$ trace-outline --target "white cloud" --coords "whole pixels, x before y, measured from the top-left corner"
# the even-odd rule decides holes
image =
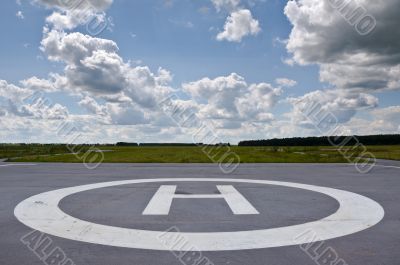
[[[25,87],[19,87],[12,84],[8,84],[5,80],[0,80],[0,103],[2,98],[5,103],[5,106],[0,106],[4,110],[8,110],[6,112],[9,116],[24,117],[28,117],[36,119],[65,119],[68,115],[68,109],[60,104],[53,104],[39,96],[40,94],[35,95],[35,91]]]
[[[240,0],[211,0],[217,11],[220,12],[221,10],[225,10],[230,11],[234,10],[239,6],[240,2]]]
[[[388,107],[380,109],[376,109],[372,111],[371,112],[374,122],[376,122],[380,124],[382,124],[381,128],[377,127],[375,131],[382,133],[382,131],[386,131],[389,133],[400,133],[400,106],[390,106],[392,107]],[[380,129],[385,129],[383,130]]]
[[[372,109],[378,107],[378,99],[370,94],[360,93],[351,93],[345,90],[318,90],[306,94],[303,96],[295,98],[289,98],[288,101],[292,106],[293,108],[292,112],[285,114],[291,121],[293,125],[303,126],[309,128],[316,128],[319,126],[318,122],[326,117],[333,125],[337,125],[347,123],[359,110]]]
[[[211,98],[220,97],[222,101],[228,97],[235,97],[239,96],[240,91],[244,90],[247,86],[247,84],[244,79],[244,78],[235,73],[233,73],[228,76],[223,76],[215,78],[216,79],[204,78],[194,82],[183,84],[183,89],[190,94],[196,98]]]
[[[246,122],[261,122],[259,123],[269,122],[274,118],[270,112],[281,92],[280,88],[273,88],[270,84],[264,83],[254,84],[248,85],[244,78],[234,73],[227,76],[221,76],[214,79],[206,78],[190,83],[183,84],[183,90],[190,94],[199,104],[199,117],[212,120],[217,123],[219,127],[225,128],[240,127]]]
[[[158,99],[167,95],[171,90],[167,84],[172,80],[172,76],[167,70],[160,68],[157,73],[152,73],[148,67],[139,66],[135,67],[126,62],[117,54],[118,48],[115,42],[108,40],[93,37],[79,33],[72,33],[68,34],[57,30],[53,30],[45,33],[41,49],[47,55],[50,60],[62,62],[66,64],[65,71],[65,77],[66,81],[65,86],[72,90],[88,92],[106,99],[114,100],[128,97],[132,101],[144,107],[149,108],[154,107]]]
[[[67,11],[62,13],[60,12],[54,12],[49,16],[46,18],[46,22],[49,23],[54,26],[55,29],[60,29],[58,30],[65,29],[70,30],[75,28],[76,27],[81,24],[84,24],[85,22],[84,18],[75,16],[69,12]]]
[[[371,112],[376,118],[387,120],[391,120],[397,122],[400,126],[400,106],[393,106],[389,107],[380,109],[376,109]]]
[[[93,114],[101,116],[106,116],[107,114],[107,107],[103,105],[100,105],[95,99],[91,97],[86,95],[77,103],[82,107],[83,107],[88,111]]]
[[[283,87],[292,87],[297,85],[297,81],[286,78],[279,78],[274,81],[279,85]]]
[[[66,1],[42,0],[33,0],[33,2],[53,10],[53,13],[46,18],[46,22],[53,28],[59,30],[71,30],[77,27],[77,26],[87,24],[89,27],[92,23],[97,28],[92,29],[94,35],[98,34],[98,31],[106,28],[110,29],[113,25],[108,18],[106,18],[105,10],[109,8],[113,2],[113,0],[100,0]],[[91,29],[88,28],[89,32]]]
[[[381,0],[375,1],[361,0],[352,2],[362,7],[378,21],[377,26],[373,32],[366,36],[359,34],[354,27],[347,22],[345,18],[326,1],[314,0],[293,0],[288,2],[285,8],[285,13],[293,25],[286,49],[293,55],[293,60],[301,65],[312,64],[319,64],[321,69],[320,74],[321,80],[332,84],[338,88],[363,90],[394,89],[400,89],[400,37],[400,22],[396,11],[400,9],[400,2],[396,0]]]
[[[16,13],[16,17],[20,19],[24,19],[25,18],[22,12],[23,11],[19,11]]]
[[[378,29],[367,39],[360,36],[337,14],[321,1],[313,0],[288,1],[285,12],[294,26],[286,45],[293,58],[286,59],[288,63],[319,64],[321,80],[326,81],[341,89],[319,90],[285,101],[292,105],[292,111],[278,118],[273,115],[273,108],[277,104],[283,88],[295,86],[298,82],[285,78],[277,78],[274,85],[263,83],[249,84],[244,77],[234,73],[214,78],[206,78],[182,84],[182,90],[187,93],[188,99],[179,99],[174,102],[198,115],[199,119],[212,123],[221,137],[231,141],[247,139],[319,134],[302,114],[307,106],[317,104],[325,111],[334,114],[340,124],[346,126],[350,131],[362,134],[373,132],[394,132],[399,129],[400,106],[377,109],[378,98],[366,93],[359,93],[348,88],[369,89],[396,89],[400,87],[399,44],[395,34],[398,30],[396,17],[387,10],[397,10],[398,3],[393,0],[365,5],[378,19]],[[93,6],[86,10],[63,6],[61,2],[46,0],[35,0],[54,11],[46,20],[48,24],[44,31],[41,49],[48,59],[64,65],[64,70],[58,74],[52,73],[46,78],[31,77],[21,81],[18,87],[0,79],[0,122],[9,129],[0,131],[2,139],[17,139],[23,141],[60,141],[54,131],[60,120],[68,120],[76,124],[79,131],[83,133],[86,141],[111,141],[122,140],[153,141],[155,136],[161,141],[192,141],[187,131],[194,128],[179,128],[164,114],[158,108],[157,103],[174,91],[170,86],[174,75],[161,67],[155,71],[146,66],[136,66],[125,60],[118,53],[118,46],[114,41],[93,37],[79,33],[68,33],[63,30],[71,30],[83,23],[82,14],[102,15],[112,0],[88,1]],[[229,14],[224,27],[224,31],[219,33],[217,39],[240,43],[245,36],[255,36],[261,31],[259,23],[248,9],[237,0],[211,0],[219,14]],[[72,114],[77,110],[55,103],[45,107],[44,99],[38,98],[31,102],[25,101],[36,92],[43,92],[45,98],[55,92],[61,92],[68,102],[72,100],[78,101],[79,111],[86,110],[85,114]],[[367,119],[355,115],[358,109],[371,116]],[[387,33],[382,30],[385,25]],[[365,4],[366,0],[358,1]]]
[[[360,118],[354,117],[349,122],[344,125],[351,134],[358,135],[364,135],[387,134],[400,134],[400,106],[391,106],[384,108],[378,109],[374,109],[369,112],[369,116],[364,118]]]
[[[226,19],[224,26],[224,30],[218,33],[216,37],[217,41],[221,41],[225,40],[231,42],[241,42],[244,37],[251,35],[256,36],[261,30],[258,20],[254,19],[250,10],[245,8],[241,4],[241,0],[211,0],[217,12],[225,11],[229,12],[229,16]],[[210,27],[210,31],[213,31],[214,27]]]
[[[95,51],[104,51],[111,54],[118,52],[118,46],[114,41],[93,37],[76,32],[68,34],[62,31],[54,30],[49,31],[45,30],[44,37],[41,42],[41,50],[49,57],[47,58],[53,61],[61,61],[71,64],[79,64],[81,59],[92,56]]]
[[[32,95],[33,93],[30,89],[22,88],[15,85],[11,84],[4,80],[0,80],[0,98],[2,97],[8,100],[10,100],[14,102],[20,102],[26,98]]]
[[[129,125],[148,124],[149,120],[146,119],[145,115],[142,110],[139,109],[133,105],[128,103],[124,104],[108,104],[108,111],[113,124],[118,125]]]
[[[220,32],[217,36],[217,40],[222,41],[224,40],[232,42],[241,42],[242,39],[247,36],[251,35],[256,36],[261,30],[260,26],[258,21],[253,18],[250,10],[246,9],[241,9],[231,13],[227,19],[224,26],[224,31]]]
[[[240,115],[243,119],[247,121],[262,122],[268,122],[273,121],[274,115],[270,112],[277,102],[277,100],[281,93],[281,89],[272,87],[270,84],[264,83],[250,85],[247,92],[238,99],[236,104]]]
[[[20,83],[22,84],[24,88],[34,91],[53,92],[61,90],[65,87],[65,82],[66,82],[65,78],[59,75],[60,74],[50,73],[48,79],[42,79],[35,76],[29,78],[21,81]]]
[[[43,5],[48,8],[56,8],[63,11],[70,10],[68,11],[81,10],[88,10],[103,11],[110,7],[113,2],[113,0],[95,0],[73,1],[64,1],[44,0],[34,0],[33,2],[38,4]]]

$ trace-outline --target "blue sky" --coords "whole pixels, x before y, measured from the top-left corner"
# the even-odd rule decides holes
[[[318,4],[318,1],[232,0],[159,0],[147,1],[103,0],[93,3],[89,0],[75,0],[88,3],[90,16],[98,16],[108,21],[108,28],[95,36],[86,30],[87,21],[76,21],[77,11],[48,0],[3,2],[0,19],[0,31],[4,37],[0,45],[0,93],[1,142],[67,142],[50,129],[62,122],[70,122],[79,128],[83,141],[110,142],[122,140],[141,141],[190,141],[193,128],[185,128],[170,121],[167,113],[162,113],[156,103],[171,94],[177,94],[181,100],[177,103],[190,108],[202,122],[210,123],[222,140],[236,142],[242,139],[319,135],[329,133],[322,132],[303,115],[304,104],[319,103],[325,112],[337,115],[338,123],[331,126],[342,127],[348,133],[362,134],[379,133],[399,133],[399,106],[398,74],[400,62],[393,62],[399,37],[382,37],[384,25],[390,21],[392,8],[400,7],[393,1],[381,2],[387,9],[376,9],[365,1],[358,1],[379,23],[372,33],[362,37],[333,6]],[[22,100],[36,93],[40,92],[43,99],[51,99],[52,105],[44,108],[39,104],[28,104]],[[74,43],[68,49],[64,47],[68,40]],[[80,53],[83,46],[87,54]]]

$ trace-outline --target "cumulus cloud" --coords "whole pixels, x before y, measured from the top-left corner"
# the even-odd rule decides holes
[[[321,80],[330,83],[339,88],[365,90],[400,89],[399,75],[400,67],[400,22],[398,18],[398,10],[400,10],[400,2],[396,0],[383,0],[373,1],[361,0],[353,2],[376,19],[377,25],[373,32],[366,36],[358,33],[355,27],[348,23],[339,10],[333,8],[328,1],[312,0],[293,0],[288,2],[285,8],[285,13],[293,26],[287,45],[287,49],[293,56],[293,60],[299,64],[319,64],[321,69],[320,76]],[[346,15],[356,21],[357,16],[352,16],[351,12]]]
[[[368,36],[360,36],[326,1],[308,0],[292,0],[287,3],[285,12],[293,26],[289,40],[283,41],[292,57],[286,60],[291,64],[319,64],[321,80],[331,83],[336,89],[318,90],[296,98],[290,98],[286,101],[292,106],[292,111],[277,119],[273,114],[273,108],[277,103],[284,87],[296,86],[297,81],[286,78],[277,78],[274,86],[265,82],[253,84],[246,82],[245,78],[235,73],[214,78],[205,78],[183,84],[182,89],[189,99],[175,99],[174,103],[214,125],[223,138],[234,141],[257,138],[309,135],[311,129],[316,127],[304,115],[309,107],[318,105],[321,110],[333,114],[339,123],[346,126],[354,133],[395,132],[399,129],[400,106],[377,109],[378,99],[367,92],[379,89],[399,89],[400,70],[397,13],[400,4],[393,0],[387,1],[379,0],[375,3],[359,0],[378,21],[378,28]],[[25,140],[24,135],[31,135],[27,141],[59,140],[51,129],[57,127],[58,120],[70,120],[93,141],[98,141],[100,135],[103,140],[112,141],[124,139],[131,140],[133,135],[139,142],[156,137],[161,140],[191,141],[190,135],[185,134],[185,130],[194,128],[179,128],[159,109],[158,102],[175,91],[170,85],[174,76],[164,68],[153,71],[147,66],[135,66],[121,57],[116,42],[77,33],[69,33],[64,30],[71,30],[85,22],[81,14],[100,15],[104,19],[104,12],[113,0],[88,1],[90,8],[66,6],[63,1],[35,0],[35,2],[48,7],[53,12],[46,20],[41,49],[49,60],[64,65],[64,70],[58,74],[52,73],[46,78],[31,77],[21,81],[19,85],[10,84],[0,79],[0,122],[8,127],[13,135],[0,132],[3,139],[18,139]],[[241,42],[246,36],[256,36],[261,30],[259,23],[248,9],[238,0],[211,0],[218,13],[228,15],[223,31],[216,37],[220,41]],[[48,105],[44,98],[31,96],[38,92],[50,93],[61,92],[71,100],[77,100],[80,108],[86,110],[86,114],[73,114],[74,110],[57,103]],[[357,110],[363,110],[371,116],[363,119],[355,115]],[[321,132],[312,131],[315,135]]]
[[[76,32],[68,34],[62,31],[53,30],[46,32],[41,44],[41,49],[48,57],[51,60],[65,63],[65,82],[64,86],[71,90],[75,90],[92,93],[93,95],[100,96],[107,100],[116,101],[126,101],[127,98],[143,107],[150,108],[155,106],[158,99],[167,95],[172,89],[166,85],[172,80],[172,76],[167,70],[160,68],[157,73],[153,73],[149,68],[140,66],[134,67],[122,59],[118,54],[118,47],[116,43],[112,41],[81,34]]]
[[[108,111],[110,114],[110,118],[112,122],[112,124],[117,125],[131,125],[146,124],[150,122],[147,118],[146,120],[145,114],[139,109],[133,105],[128,103],[124,103],[126,104],[108,104]]]
[[[48,8],[56,8],[63,11],[70,10],[88,10],[103,11],[110,7],[113,2],[113,0],[87,0],[81,1],[79,0],[65,1],[43,0],[34,0],[33,2],[44,6]]]
[[[219,122],[219,126],[224,128],[228,127],[241,127],[244,122],[261,122],[259,123],[269,122],[274,118],[270,111],[275,104],[281,92],[280,88],[275,88],[266,83],[252,84],[248,85],[244,78],[234,73],[227,76],[221,76],[214,79],[206,78],[193,82],[183,84],[183,90],[192,96],[199,104],[199,115],[201,118],[214,120],[215,122]]]
[[[80,0],[64,1],[42,0],[33,0],[34,3],[41,5],[53,10],[53,13],[46,18],[46,22],[56,29],[61,30],[71,30],[80,25],[89,24],[96,24],[96,29],[93,29],[93,32],[98,33],[98,30],[102,30],[108,26],[111,26],[106,17],[105,10],[109,8],[113,2],[113,0],[86,0],[82,1]]]
[[[293,111],[285,115],[291,119],[292,124],[302,126],[309,128],[314,128],[319,126],[318,122],[326,117],[328,119],[323,122],[332,123],[333,126],[346,123],[355,115],[358,110],[372,109],[377,107],[379,102],[377,98],[369,94],[361,93],[351,93],[345,90],[318,90],[306,94],[303,96],[295,98],[289,98],[288,101],[293,107]]]
[[[5,111],[3,115],[7,114],[10,116],[24,117],[28,117],[38,119],[65,119],[68,115],[68,109],[60,104],[52,104],[39,96],[34,93],[38,92],[30,89],[31,88],[21,87],[17,86],[13,84],[8,84],[5,80],[0,80],[0,103],[2,100],[6,104],[0,107]]]
[[[35,76],[29,78],[21,81],[20,82],[23,86],[25,88],[29,90],[39,92],[37,91],[48,92],[53,92],[62,90],[65,86],[66,79],[62,76],[58,74],[54,73],[50,73],[48,78],[47,79],[39,78]]]
[[[276,83],[282,87],[292,87],[297,85],[297,81],[286,78],[279,78],[275,80]]]
[[[27,104],[23,105],[19,108],[14,108],[17,106],[11,106],[14,110],[13,114],[20,116],[27,116],[39,119],[60,120],[65,120],[69,115],[68,108],[57,103],[48,106],[43,104],[46,104],[45,99],[39,99],[31,104]]]
[[[151,71],[149,67],[143,66],[132,66],[129,62],[125,62],[118,54],[118,48],[115,42],[108,40],[93,37],[79,33],[67,33],[63,31],[53,29],[44,31],[44,35],[41,44],[41,49],[48,59],[65,65],[63,73],[50,73],[47,79],[34,76],[21,81],[19,86],[0,80],[0,102],[1,116],[5,116],[9,121],[12,116],[17,120],[27,120],[31,119],[40,120],[72,120],[82,125],[86,124],[121,125],[157,124],[162,119],[166,120],[165,116],[158,107],[158,102],[169,95],[173,89],[168,85],[172,80],[172,75],[168,70],[160,68],[155,72]],[[71,115],[66,107],[59,104],[53,104],[47,95],[55,92],[63,92],[66,97],[78,98],[78,105],[88,112],[84,115]],[[167,126],[171,126],[170,122]]]
[[[240,0],[211,0],[214,6],[219,13],[222,10],[226,10],[231,11],[235,9],[239,6],[240,2]]]
[[[372,111],[371,112],[374,122],[375,122],[382,125],[380,129],[377,125],[376,127],[377,131],[381,133],[383,128],[385,132],[392,133],[400,133],[400,106],[392,106],[384,108],[380,109],[376,109]]]
[[[2,98],[13,101],[14,102],[19,102],[23,101],[23,99],[27,98],[33,94],[33,93],[30,89],[22,88],[13,84],[9,84],[8,82],[4,80],[0,80],[0,98]]]
[[[68,34],[62,31],[54,30],[49,31],[45,30],[44,37],[41,42],[41,49],[48,57],[52,61],[61,61],[71,64],[79,64],[81,59],[89,57],[96,51],[104,51],[108,53],[113,54],[118,51],[118,46],[114,41],[93,37],[76,32]]]
[[[278,97],[281,93],[281,89],[272,87],[270,84],[264,83],[250,85],[247,92],[237,100],[237,106],[240,116],[247,120],[251,120],[255,122],[270,122],[275,117],[270,112],[272,108],[276,104]]]
[[[211,0],[217,12],[226,11],[230,13],[225,22],[223,31],[219,32],[216,38],[218,41],[241,42],[244,37],[252,35],[254,36],[258,34],[261,30],[258,20],[254,19],[250,10],[242,7],[240,0]]]
[[[20,19],[24,19],[25,18],[22,12],[23,11],[19,11],[16,13],[16,17]]]
[[[376,109],[371,112],[376,118],[387,120],[391,120],[395,122],[399,125],[400,125],[400,106],[393,106],[389,107],[380,109]]]
[[[77,27],[77,26],[89,23],[92,21],[98,23],[103,23],[107,20],[105,12],[99,13],[90,11],[84,14],[77,14],[73,12],[68,11],[62,12],[58,12],[56,11],[46,18],[46,22],[50,24],[54,29],[63,30],[71,30]]]
[[[86,95],[78,102],[79,105],[84,108],[89,112],[93,114],[103,116],[107,115],[107,107],[103,105],[100,105],[95,99],[91,97]]]
[[[386,134],[399,134],[400,130],[400,106],[391,106],[384,108],[378,109],[374,109],[366,113],[365,117],[354,117],[347,123],[343,125],[350,134],[357,135],[363,135]]]
[[[399,122],[395,117],[399,108],[395,106],[378,110],[378,100],[375,96],[368,94],[382,90],[393,90],[400,89],[400,50],[399,27],[400,23],[396,15],[400,7],[400,3],[394,0],[386,1],[381,0],[373,2],[364,0],[354,1],[335,1],[340,4],[350,2],[349,9],[345,8],[340,10],[331,5],[334,1],[302,0],[293,0],[288,2],[285,8],[285,13],[293,27],[286,45],[287,49],[291,57],[286,60],[291,64],[305,65],[316,64],[320,69],[320,80],[332,85],[333,89],[315,91],[298,98],[292,98],[288,100],[293,106],[293,111],[284,115],[290,119],[287,128],[315,128],[315,125],[303,116],[307,112],[307,108],[318,106],[324,113],[332,113],[336,119],[331,122],[336,122],[344,126],[351,133],[365,134],[372,133],[392,133],[399,129]],[[357,22],[362,16],[357,17],[357,13],[352,13],[355,7],[359,7],[358,11],[363,10],[364,14],[370,14],[377,20],[376,28],[368,34],[360,34]],[[370,113],[370,119],[360,118],[354,114],[361,109],[365,113]]]
[[[227,19],[224,26],[224,30],[217,35],[217,40],[222,41],[224,40],[232,42],[241,42],[244,37],[251,35],[256,36],[261,30],[258,21],[253,18],[250,10],[246,9],[241,9],[231,13]]]

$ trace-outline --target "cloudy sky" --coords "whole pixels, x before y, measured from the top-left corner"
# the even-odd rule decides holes
[[[396,0],[349,0],[356,13],[345,13],[335,0],[302,0],[290,1],[268,0],[150,0],[143,1],[112,0],[19,0],[3,2],[0,12],[0,31],[2,35],[0,46],[0,142],[71,142],[71,137],[59,131],[68,123],[79,136],[74,142],[109,142],[124,141],[147,142],[191,142],[200,124],[207,124],[221,141],[237,142],[246,139],[322,135],[327,133],[307,115],[307,108],[314,106],[334,117],[334,125],[349,134],[400,133],[400,2]],[[177,109],[184,109],[194,115],[184,115],[198,122],[187,124],[176,124],[162,105],[168,97]]]

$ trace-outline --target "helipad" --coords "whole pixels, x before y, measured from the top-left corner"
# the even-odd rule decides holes
[[[216,165],[198,164],[175,165],[171,164],[105,164],[96,170],[88,170],[80,164],[42,164],[0,167],[0,245],[1,249],[0,264],[43,264],[45,258],[55,249],[60,250],[73,262],[65,264],[109,265],[156,264],[171,265],[182,264],[182,254],[193,252],[206,258],[204,264],[263,265],[268,264],[291,265],[304,265],[315,264],[316,257],[322,260],[327,249],[336,254],[348,264],[400,264],[400,240],[399,206],[400,196],[398,189],[400,184],[398,164],[386,162],[383,167],[376,167],[370,174],[359,174],[353,167],[346,164],[267,164],[241,165],[234,174],[224,175]],[[32,251],[24,242],[28,235],[41,235],[34,231],[43,231],[42,244],[37,245],[37,253]],[[302,249],[311,245],[309,254]],[[45,247],[49,237],[51,243],[50,247]]]
[[[372,200],[357,194],[336,189],[293,183],[262,180],[199,178],[171,178],[167,179],[146,179],[119,181],[85,185],[57,190],[39,194],[21,202],[15,209],[15,215],[21,222],[30,227],[48,234],[74,240],[91,243],[121,247],[157,250],[184,250],[189,251],[194,244],[200,251],[216,251],[239,250],[287,246],[296,244],[311,243],[310,241],[296,241],[296,237],[306,231],[311,230],[317,232],[319,240],[325,240],[347,235],[364,230],[378,223],[384,217],[384,210],[379,204]],[[308,190],[325,194],[337,200],[340,206],[336,213],[314,222],[278,228],[247,231],[201,233],[181,233],[170,237],[182,236],[188,240],[190,249],[181,246],[168,248],[171,244],[160,241],[159,236],[164,231],[154,231],[122,228],[97,224],[77,219],[63,212],[58,205],[63,198],[79,192],[113,186],[128,184],[149,183],[154,182],[217,182],[248,183],[266,185],[275,185]],[[228,204],[244,204],[239,200],[233,200]],[[248,210],[251,205],[245,205],[243,210]],[[160,200],[155,203],[161,204],[166,201]],[[252,208],[249,214],[254,214],[254,208]]]

